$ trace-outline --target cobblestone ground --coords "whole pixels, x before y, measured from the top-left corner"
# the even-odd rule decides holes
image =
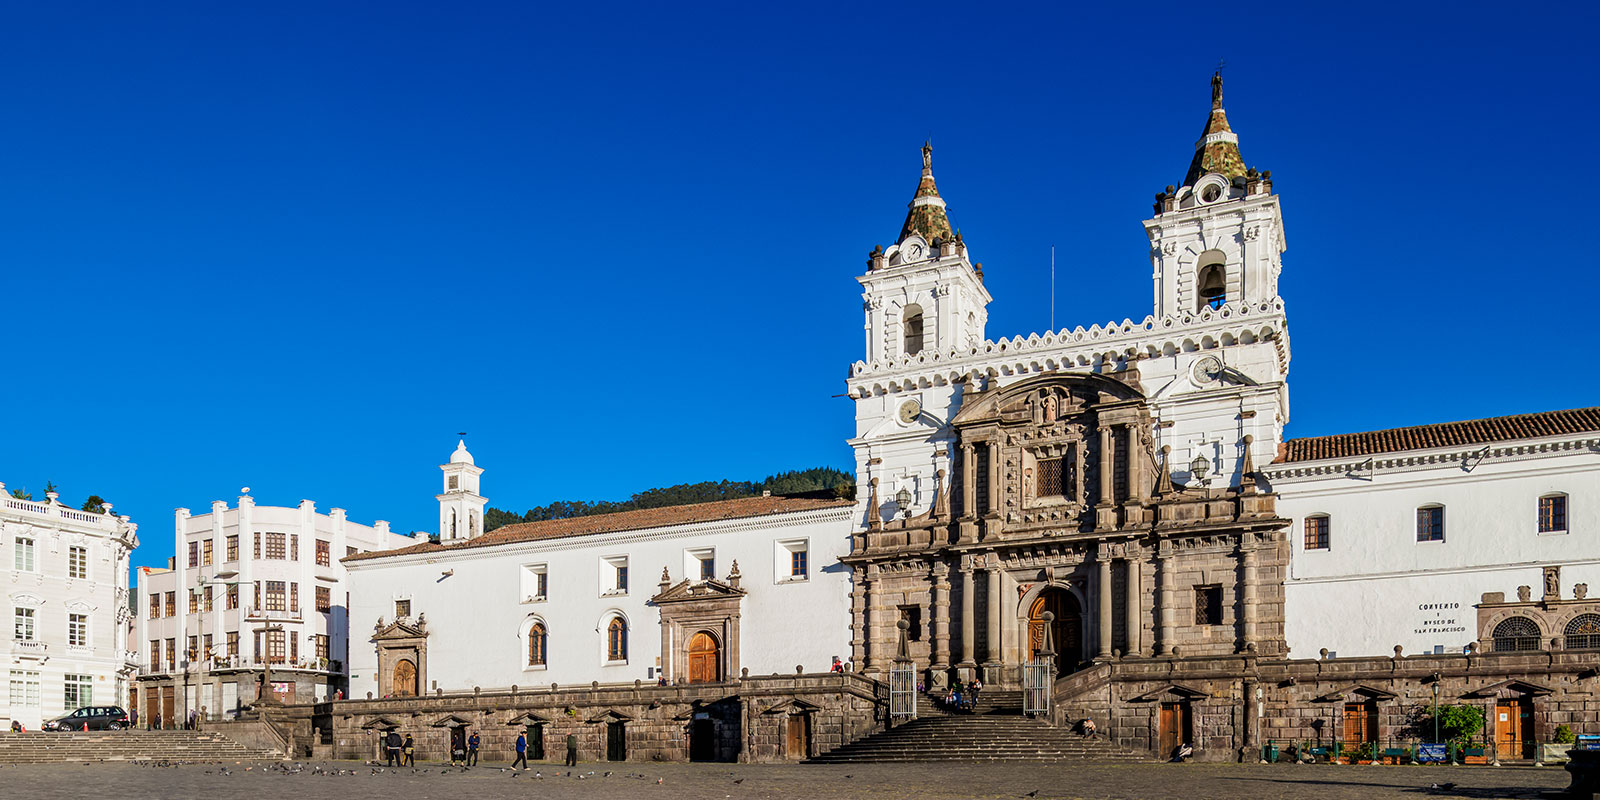
[[[1406,767],[1185,764],[980,765],[976,764],[780,765],[603,763],[582,765],[568,778],[565,770],[536,764],[540,777],[487,764],[465,772],[436,765],[381,771],[354,761],[284,765],[245,762],[164,767],[113,763],[0,766],[0,796],[7,798],[265,798],[360,800],[413,800],[419,798],[566,798],[730,799],[816,800],[820,798],[1084,798],[1134,798],[1330,800],[1421,797],[1538,798],[1542,792],[1567,786],[1567,774],[1559,768],[1507,767]]]

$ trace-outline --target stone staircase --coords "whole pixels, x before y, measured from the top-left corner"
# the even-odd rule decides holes
[[[246,747],[218,733],[199,731],[131,731],[96,732],[36,732],[20,733],[0,732],[0,764],[13,765],[18,764],[117,761],[144,761],[197,762],[277,760],[280,756],[273,752]]]
[[[1085,738],[1075,733],[1022,715],[1022,693],[984,690],[972,712],[945,710],[928,697],[918,697],[918,719],[848,744],[812,759],[810,763],[904,762],[925,761],[998,762],[1054,762],[1084,760],[1124,762],[1149,761],[1148,757],[1125,749],[1105,737]]]

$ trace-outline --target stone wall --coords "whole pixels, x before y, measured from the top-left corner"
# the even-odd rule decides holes
[[[830,750],[879,730],[887,691],[883,684],[852,672],[785,675],[745,676],[731,682],[665,686],[638,683],[429,695],[424,697],[354,700],[274,709],[274,722],[298,741],[309,741],[313,753],[324,757],[366,759],[379,757],[379,737],[390,728],[414,736],[417,760],[440,761],[449,759],[451,727],[463,725],[481,736],[480,760],[493,762],[513,761],[517,733],[527,731],[543,737],[544,760],[559,762],[564,757],[566,736],[577,735],[580,761],[607,761],[609,724],[621,724],[628,761],[688,761],[693,756],[723,761],[765,762],[798,760]],[[786,746],[791,716],[805,716],[809,737],[804,752],[791,753]],[[693,741],[702,735],[711,737],[714,744]]]
[[[1057,682],[1054,721],[1068,726],[1087,716],[1120,744],[1162,757],[1160,707],[1166,703],[1187,709],[1193,730],[1190,739],[1199,760],[1256,760],[1260,746],[1269,740],[1327,745],[1345,739],[1345,704],[1370,704],[1377,714],[1377,736],[1381,741],[1417,738],[1408,726],[1414,710],[1432,705],[1434,684],[1438,684],[1440,705],[1461,704],[1484,707],[1489,724],[1484,733],[1492,740],[1496,733],[1495,702],[1525,698],[1533,705],[1533,741],[1550,741],[1558,725],[1567,725],[1577,734],[1600,733],[1600,675],[1592,652],[1545,651],[1497,654],[1431,655],[1310,660],[1265,659],[1250,655],[1109,660]]]

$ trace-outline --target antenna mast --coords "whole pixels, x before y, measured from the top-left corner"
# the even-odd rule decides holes
[[[1051,246],[1050,270],[1051,277],[1050,292],[1050,325],[1049,329],[1052,333],[1055,329],[1055,258],[1054,245]]]

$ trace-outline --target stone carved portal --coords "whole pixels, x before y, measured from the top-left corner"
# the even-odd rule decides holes
[[[377,651],[378,660],[379,697],[416,696],[422,694],[426,686],[427,631],[425,621],[403,618],[387,625],[380,620],[372,639]]]
[[[1029,623],[1028,656],[1033,656],[1043,647],[1045,623],[1043,616],[1046,611],[1054,614],[1051,635],[1058,675],[1065,675],[1075,670],[1083,659],[1082,648],[1082,614],[1077,600],[1068,590],[1052,587],[1042,591],[1032,604],[1029,611]]]
[[[727,579],[682,580],[673,585],[664,573],[659,593],[650,599],[660,612],[662,652],[661,663],[664,676],[673,683],[706,683],[723,681],[740,671],[739,626],[741,604],[746,592],[739,587],[736,572]]]

